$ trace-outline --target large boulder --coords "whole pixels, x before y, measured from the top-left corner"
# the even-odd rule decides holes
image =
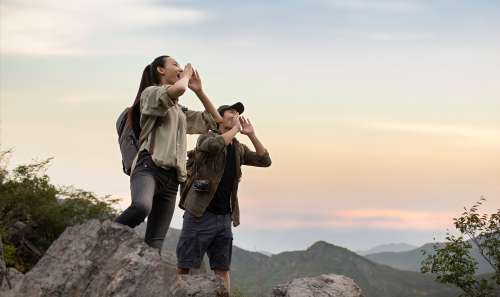
[[[286,282],[277,286],[273,289],[271,297],[348,297],[365,297],[360,288],[350,278],[340,275],[331,274],[327,275],[323,275],[315,278],[310,278],[308,277],[294,280],[290,282]]]
[[[192,270],[191,275],[177,276],[176,271],[176,257],[173,249],[164,250],[161,256],[157,250],[147,246],[137,232],[128,227],[108,221],[101,224],[99,221],[92,221],[85,224],[69,228],[55,241],[32,270],[21,277],[16,276],[15,281],[11,281],[12,289],[8,290],[8,285],[0,289],[3,296],[31,297],[46,296],[89,296],[211,296],[222,296],[227,295],[227,285],[221,277],[207,274],[203,262],[200,270]]]

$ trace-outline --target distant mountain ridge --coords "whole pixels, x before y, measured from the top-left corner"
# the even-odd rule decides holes
[[[421,253],[423,249],[428,253],[433,254],[434,252],[433,247],[436,243],[429,243],[422,246],[406,252],[384,252],[365,255],[364,257],[376,263],[390,266],[400,270],[413,271],[420,271],[421,262],[427,257]],[[474,258],[478,265],[477,275],[495,272],[486,260],[474,249],[470,251],[471,258]]]
[[[399,243],[397,244],[393,243],[389,243],[391,244],[386,244],[380,245],[368,250],[361,250],[355,251],[356,254],[364,256],[370,254],[378,253],[383,252],[403,252],[412,250],[418,247],[404,243]]]
[[[275,254],[270,252],[264,251],[258,251],[258,253],[260,253],[270,257],[274,255]]]
[[[230,275],[232,284],[244,284],[244,288],[250,291],[257,291],[259,287],[259,270],[265,295],[269,296],[273,287],[282,282],[304,277],[315,277],[325,274],[332,274],[344,275],[354,280],[366,296],[375,297],[415,297],[425,295],[431,297],[456,297],[459,292],[454,286],[437,284],[434,280],[435,276],[427,274],[423,275],[417,272],[401,271],[391,267],[375,263],[345,248],[322,241],[318,241],[307,249],[299,251],[283,252],[269,257],[261,253],[248,251],[233,245],[233,251]],[[164,247],[176,247],[180,233],[178,229],[170,228],[167,234]],[[145,223],[136,228],[140,235],[144,235]]]

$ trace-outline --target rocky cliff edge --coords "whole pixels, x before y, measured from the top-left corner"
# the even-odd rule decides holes
[[[32,270],[24,275],[11,268],[6,268],[0,253],[0,296],[11,297],[80,296],[84,297],[103,296],[139,296],[143,297],[156,296],[184,296],[188,297],[215,296],[229,296],[227,286],[221,277],[207,274],[203,262],[200,269],[191,271],[190,275],[176,275],[176,256],[173,248],[163,250],[160,256],[157,250],[146,245],[142,237],[134,230],[128,227],[108,221],[101,223],[97,221],[91,221],[85,224],[68,228],[51,246]],[[331,275],[324,275],[319,277],[299,279],[279,285],[273,291],[273,296],[299,297],[314,296],[349,296],[364,297],[359,288],[352,280],[343,276]]]

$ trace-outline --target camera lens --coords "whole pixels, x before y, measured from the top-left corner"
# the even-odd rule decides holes
[[[199,181],[195,181],[193,185],[195,187],[193,188],[198,188],[199,186]]]

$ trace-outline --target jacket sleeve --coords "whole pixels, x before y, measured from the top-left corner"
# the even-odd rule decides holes
[[[141,116],[165,116],[169,109],[175,105],[175,102],[169,97],[167,93],[167,88],[171,85],[165,85],[160,87],[159,86],[155,86],[147,88],[143,93],[141,97]]]
[[[268,167],[272,164],[271,159],[269,153],[266,148],[266,151],[263,156],[261,156],[257,155],[257,153],[251,150],[244,144],[242,144],[244,149],[244,160],[243,165],[253,166],[260,167]]]
[[[207,133],[211,129],[216,129],[216,124],[211,114],[205,111],[199,111],[187,110],[186,112],[187,134],[203,134]]]
[[[225,146],[225,141],[223,136],[219,135],[215,137],[212,133],[205,133],[207,134],[200,135],[197,142],[197,150],[199,151],[211,153],[215,154],[219,152],[220,151],[224,150]]]

